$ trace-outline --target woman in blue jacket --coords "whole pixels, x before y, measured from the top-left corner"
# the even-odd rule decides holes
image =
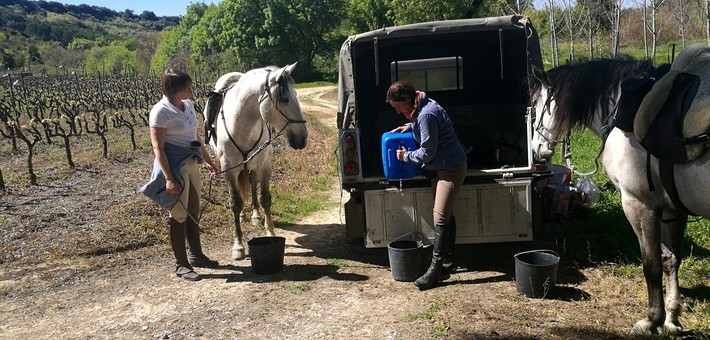
[[[201,279],[192,267],[217,267],[218,262],[210,259],[202,252],[198,220],[200,209],[201,178],[198,163],[203,161],[210,174],[215,175],[217,170],[197,131],[198,124],[194,107],[189,99],[192,94],[192,81],[189,75],[181,71],[169,69],[163,73],[161,80],[162,99],[154,105],[149,115],[150,136],[155,157],[152,181],[142,189],[146,189],[152,183],[165,183],[156,191],[160,197],[159,204],[169,210],[168,225],[171,245],[176,261],[175,274],[186,280],[195,281]],[[146,190],[141,190],[147,194]]]
[[[422,290],[431,288],[437,283],[448,278],[450,268],[453,268],[453,250],[456,236],[455,225],[452,213],[454,203],[463,184],[467,169],[466,154],[455,133],[451,119],[445,110],[435,101],[427,97],[426,93],[416,90],[411,83],[404,81],[397,81],[389,87],[386,98],[388,103],[400,114],[404,115],[410,122],[394,129],[390,132],[411,131],[420,147],[415,150],[397,149],[397,158],[402,161],[421,165],[422,174],[431,180],[434,197],[433,219],[435,236],[432,261],[426,273],[415,281],[415,285]]]

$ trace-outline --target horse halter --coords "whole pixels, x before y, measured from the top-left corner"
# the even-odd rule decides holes
[[[292,123],[303,124],[307,122],[304,120],[295,120],[289,117],[282,111],[274,100],[272,96],[271,90],[269,84],[269,78],[272,71],[267,71],[263,87],[264,92],[259,100],[260,104],[268,98],[279,113],[285,118],[287,122],[281,130],[277,134],[277,136],[281,135],[284,130]],[[277,82],[279,91],[280,94],[282,89],[286,87],[286,85],[281,83],[287,81],[282,75]],[[279,96],[280,102],[284,103],[288,102],[288,98],[284,98],[281,96]]]
[[[553,134],[550,129],[543,125],[543,117],[546,113],[552,116],[550,109],[550,104],[552,100],[552,97],[548,95],[548,97],[546,100],[541,113],[539,116],[539,120],[536,125],[534,122],[538,120],[537,118],[533,121],[534,129],[547,143],[552,144],[563,143],[567,141],[569,137],[565,137],[564,139],[553,138]]]
[[[290,118],[281,110],[273,99],[269,85],[269,78],[271,71],[268,70],[263,87],[264,92],[259,99],[259,105],[267,98],[271,101],[277,110],[287,121],[283,128],[275,135],[272,135],[272,131],[268,123],[263,122],[267,124],[268,138],[266,141],[257,148],[258,143],[263,136],[264,131],[262,123],[262,129],[259,137],[256,142],[248,152],[241,149],[233,138],[227,127],[223,111],[222,112],[222,118],[227,135],[232,143],[242,155],[244,159],[241,163],[239,163],[219,172],[222,173],[229,171],[245,164],[271,144],[274,139],[280,136],[289,124],[296,123],[306,124],[306,120],[295,120]],[[279,89],[286,86],[284,84],[280,84],[281,81],[286,81],[279,79]],[[288,98],[284,99],[280,97],[282,103],[288,102]]]

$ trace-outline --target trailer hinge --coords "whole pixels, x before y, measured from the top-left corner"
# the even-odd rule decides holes
[[[513,173],[511,172],[506,172],[502,174],[502,178],[505,180],[508,180],[513,178]]]

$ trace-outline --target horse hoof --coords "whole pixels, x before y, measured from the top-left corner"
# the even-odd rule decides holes
[[[233,250],[232,254],[232,258],[237,261],[244,260],[246,257],[246,253],[243,251],[245,250]]]
[[[681,333],[683,329],[681,325],[673,322],[666,322],[663,327],[662,332],[665,334],[676,334]]]
[[[648,320],[647,319],[643,319],[636,322],[630,332],[631,336],[648,336],[653,335],[652,329],[653,329],[652,323]]]

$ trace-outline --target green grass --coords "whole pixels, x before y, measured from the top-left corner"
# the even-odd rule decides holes
[[[431,320],[437,312],[438,312],[448,305],[448,302],[444,298],[439,296],[435,296],[430,300],[428,308],[425,311],[421,312],[412,313],[407,316],[407,321],[427,320]]]
[[[673,54],[674,52],[676,57],[682,48],[681,41],[658,44],[656,48],[655,64],[659,65],[664,63],[668,63],[674,58]],[[621,57],[627,57],[639,60],[646,59],[646,54],[642,48],[626,45],[621,45],[617,54]],[[546,71],[553,67],[551,63],[552,59],[549,39],[544,39],[540,41],[542,53],[543,63]],[[594,58],[610,58],[612,57],[607,40],[596,42],[594,54]],[[589,54],[587,44],[582,42],[580,43],[575,43],[575,59],[580,60],[589,59]],[[569,43],[559,42],[559,64],[563,66],[570,57],[570,52]],[[706,43],[701,39],[697,40],[690,40],[686,42],[686,46],[693,43]],[[673,43],[675,43],[675,51],[673,51]],[[649,45],[649,54],[651,53]]]
[[[566,241],[571,249],[587,249],[586,254],[565,254],[573,257],[576,262],[585,265],[612,264],[615,275],[623,277],[644,277],[641,268],[639,245],[635,235],[621,208],[620,194],[611,183],[600,164],[599,171],[590,177],[601,189],[601,198],[598,204],[576,210],[565,228]],[[705,320],[710,320],[710,312],[707,301],[710,296],[707,286],[710,282],[710,222],[706,219],[695,220],[691,216],[684,237],[684,244],[682,252],[683,259],[679,273],[680,286],[689,290],[690,294],[685,294],[699,300],[697,310],[702,311],[700,315],[705,316]],[[594,159],[602,144],[590,130],[574,131],[571,137],[572,164],[582,173],[594,170]],[[552,161],[556,164],[565,164],[558,147]],[[692,324],[693,329],[709,329],[707,323]],[[574,181],[579,176],[573,176]]]
[[[430,322],[429,329],[430,334],[433,339],[446,338],[450,329],[450,325],[447,323],[436,321],[435,315],[440,311],[447,307],[449,303],[445,298],[438,296],[434,296],[429,302],[427,309],[421,312],[410,313],[407,317],[408,322],[423,321]]]
[[[294,86],[297,89],[304,88],[317,87],[326,86],[330,86],[337,85],[331,82],[321,81],[315,81],[313,82],[296,83]]]

